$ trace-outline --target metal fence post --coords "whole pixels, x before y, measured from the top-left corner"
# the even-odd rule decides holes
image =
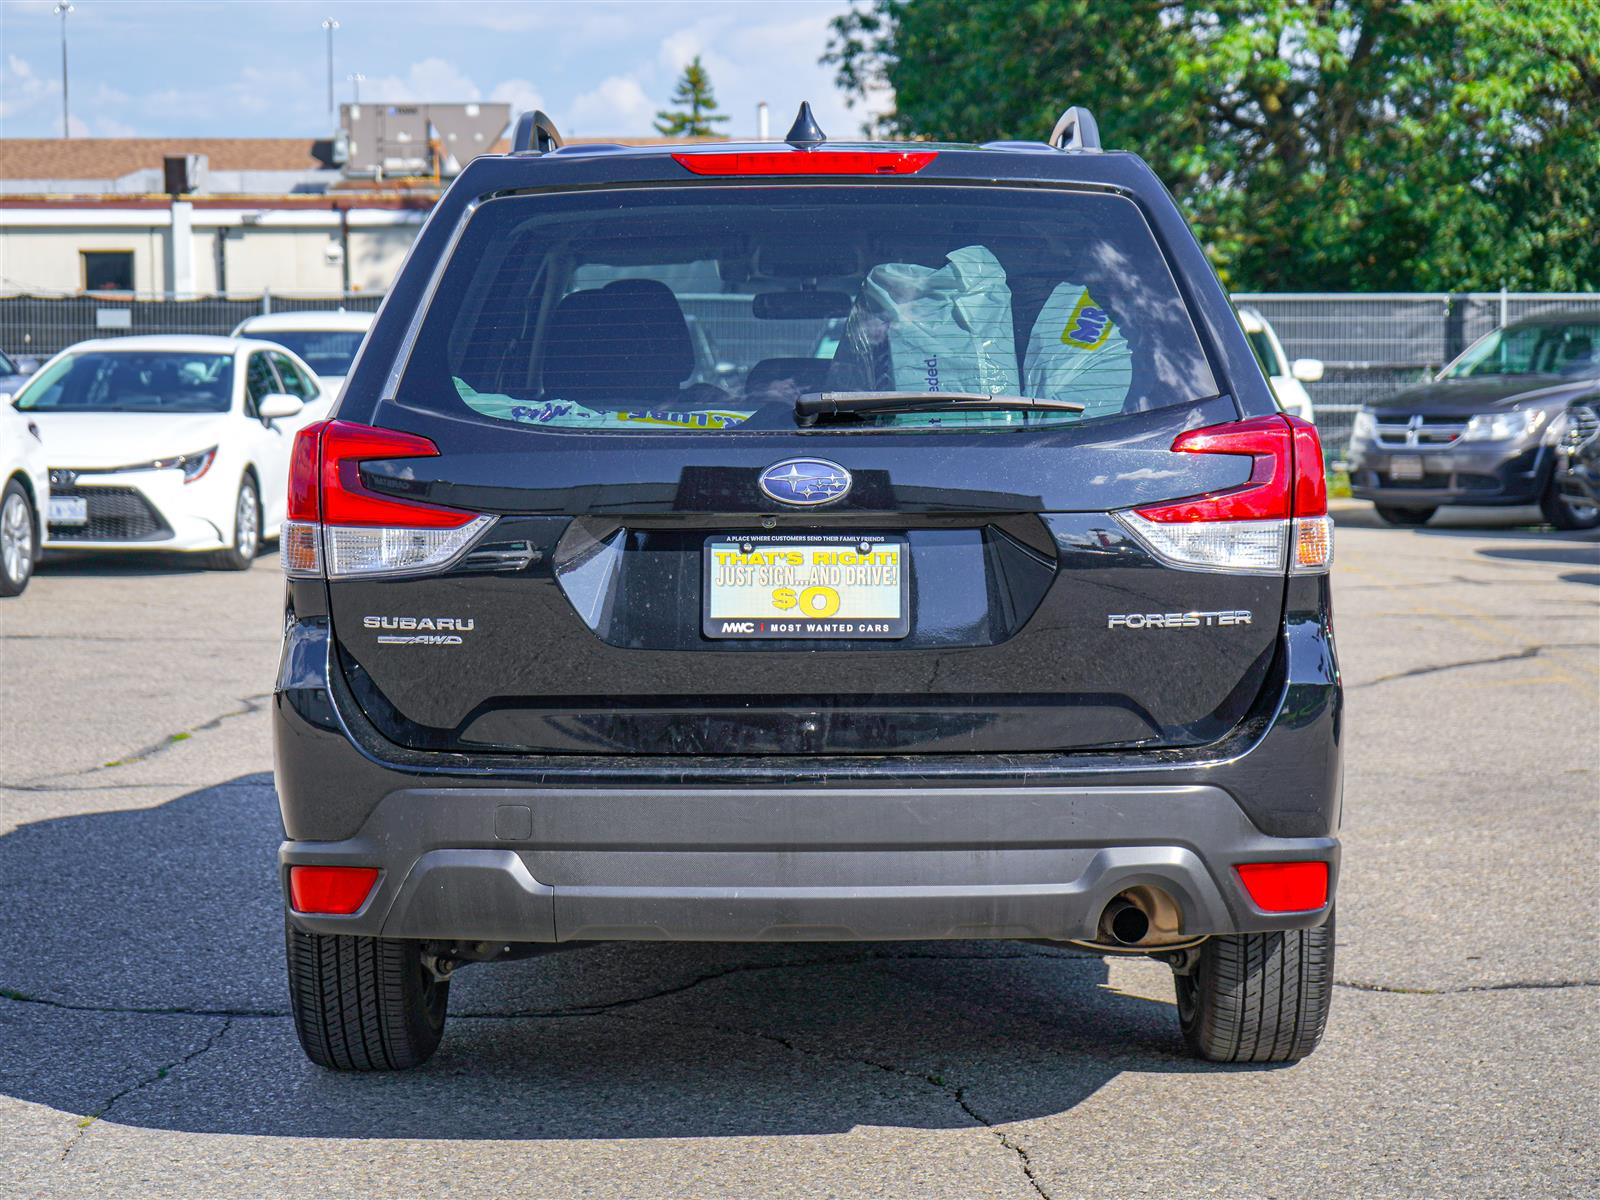
[[[271,295],[270,288],[263,288],[261,303],[261,315],[270,315],[272,311]]]
[[[1447,294],[1445,298],[1444,321],[1444,357],[1446,362],[1453,361],[1465,348],[1465,330],[1466,304],[1462,302],[1462,298],[1454,294]]]

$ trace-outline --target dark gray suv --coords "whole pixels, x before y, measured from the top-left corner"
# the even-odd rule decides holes
[[[1600,527],[1600,508],[1562,492],[1555,479],[1555,422],[1572,400],[1600,387],[1600,314],[1555,313],[1533,317],[1495,330],[1472,345],[1431,382],[1401,392],[1358,413],[1349,449],[1352,495],[1374,501],[1379,517],[1395,525],[1423,525],[1444,505],[1497,506],[1539,505],[1548,521],[1564,530]]]
[[[1137,156],[1101,151],[1089,114],[1072,109],[1047,144],[829,144],[803,110],[785,144],[565,148],[541,114],[524,118],[512,153],[473,160],[436,207],[375,321],[331,419],[298,435],[282,547],[289,589],[274,718],[291,1008],[309,1057],[335,1069],[398,1068],[425,1061],[440,1041],[451,977],[465,966],[594,942],[1030,939],[1157,958],[1174,969],[1180,1026],[1196,1053],[1221,1061],[1289,1062],[1317,1045],[1331,1000],[1343,724],[1327,575],[1333,548],[1316,430],[1280,411],[1216,277],[1164,187]],[[698,373],[689,318],[713,330],[728,372]]]

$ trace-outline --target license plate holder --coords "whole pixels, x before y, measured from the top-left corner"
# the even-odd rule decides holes
[[[1421,457],[1392,457],[1389,467],[1390,477],[1395,480],[1414,481],[1422,479],[1424,475],[1424,465]]]
[[[909,542],[903,535],[803,534],[750,536],[719,535],[706,538],[703,549],[702,632],[707,638],[749,640],[792,639],[899,639],[909,634]]]
[[[88,522],[87,500],[81,497],[51,497],[49,504],[48,524],[52,526],[74,527],[85,526]]]

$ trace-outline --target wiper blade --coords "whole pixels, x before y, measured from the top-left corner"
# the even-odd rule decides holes
[[[823,419],[898,412],[963,412],[1008,410],[1081,413],[1085,406],[1071,401],[1044,398],[953,392],[839,391],[804,394],[797,398],[795,408],[797,422],[805,427]]]

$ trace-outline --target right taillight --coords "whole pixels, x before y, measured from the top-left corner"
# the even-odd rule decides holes
[[[360,464],[366,461],[434,457],[439,451],[429,439],[413,434],[338,421],[321,421],[299,431],[292,450],[288,494],[288,516],[280,538],[284,573],[292,578],[416,575],[447,566],[468,549],[493,521],[493,517],[377,493],[367,487],[360,477]]]
[[[1174,439],[1173,452],[1241,455],[1253,458],[1250,479],[1235,488],[1117,513],[1118,519],[1156,556],[1172,565],[1191,569],[1254,574],[1327,572],[1332,560],[1332,523],[1327,515],[1326,486],[1320,443],[1315,427],[1300,418],[1276,414],[1187,431]]]

